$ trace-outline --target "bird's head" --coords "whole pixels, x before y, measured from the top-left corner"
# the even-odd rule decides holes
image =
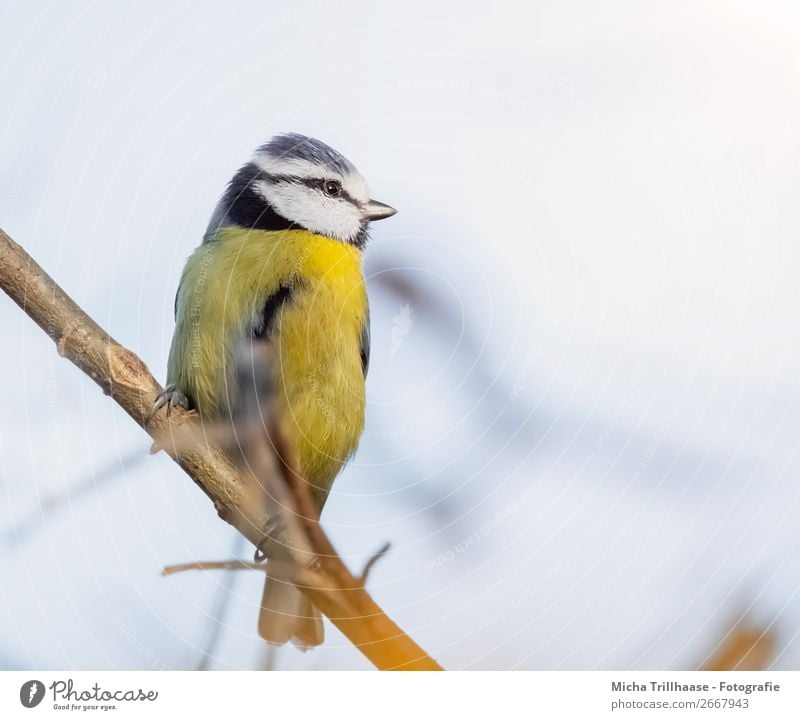
[[[370,199],[364,179],[349,160],[321,141],[294,133],[277,135],[258,149],[249,163],[242,167],[233,179],[215,214],[212,225],[235,224],[253,228],[274,230],[300,228],[361,247],[366,241],[369,222],[390,217],[396,213],[395,209],[383,203]]]

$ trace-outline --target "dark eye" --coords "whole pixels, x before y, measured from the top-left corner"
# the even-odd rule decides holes
[[[328,180],[323,182],[322,186],[323,192],[327,195],[331,197],[336,197],[340,195],[342,189],[341,185],[338,181]]]

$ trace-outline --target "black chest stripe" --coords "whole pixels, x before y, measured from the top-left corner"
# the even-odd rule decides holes
[[[251,335],[253,339],[266,340],[270,337],[277,316],[283,306],[291,300],[294,291],[294,287],[290,285],[281,285],[278,289],[268,297],[264,303],[259,317],[252,330]]]

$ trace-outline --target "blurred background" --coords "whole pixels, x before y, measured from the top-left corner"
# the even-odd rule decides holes
[[[397,217],[375,226],[365,262],[373,312],[367,427],[358,454],[337,482],[323,518],[330,537],[355,571],[388,539],[393,547],[370,574],[373,597],[427,650],[450,669],[693,668],[712,664],[743,636],[757,644],[758,666],[800,669],[800,486],[800,337],[798,128],[800,124],[800,8],[793,2],[542,2],[373,4],[358,0],[216,3],[4,2],[0,22],[0,223],[116,339],[136,351],[163,382],[173,323],[173,299],[184,259],[197,244],[227,179],[274,132],[293,130],[321,138],[351,158],[369,181],[373,196],[399,208]],[[102,669],[368,668],[366,660],[328,623],[325,647],[303,654],[291,647],[270,652],[255,634],[262,575],[255,573],[198,572],[160,577],[165,564],[251,555],[191,481],[164,455],[148,456],[149,439],[78,370],[58,357],[53,345],[11,301],[1,297],[0,422],[0,667]]]

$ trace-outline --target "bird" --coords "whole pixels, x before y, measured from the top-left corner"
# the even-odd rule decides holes
[[[271,349],[273,394],[284,432],[320,513],[335,479],[356,449],[365,423],[365,383],[370,361],[370,313],[362,262],[371,222],[391,217],[398,211],[389,205],[370,199],[365,180],[349,159],[320,140],[297,133],[274,135],[232,177],[214,210],[203,239],[185,263],[175,301],[175,327],[170,348],[166,387],[154,404],[154,411],[178,407],[196,411],[204,422],[234,417],[252,384],[245,387],[236,372],[236,350],[246,341],[268,342]],[[304,650],[323,643],[324,630],[320,613],[295,586],[267,576],[257,630],[266,642],[281,645],[291,640]]]

